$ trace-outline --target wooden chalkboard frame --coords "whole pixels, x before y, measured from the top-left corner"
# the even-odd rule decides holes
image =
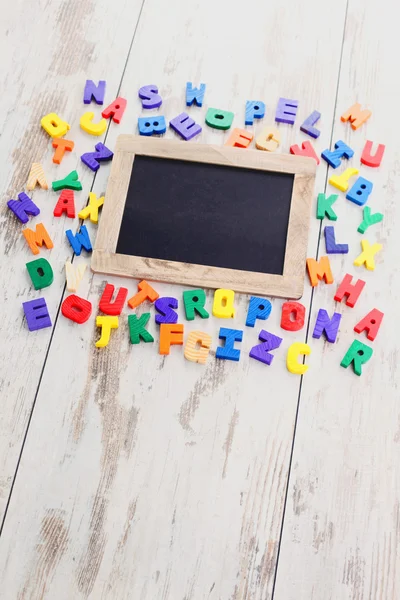
[[[152,280],[198,287],[225,288],[240,292],[294,299],[299,299],[303,295],[305,269],[311,206],[316,168],[315,160],[307,157],[271,153],[263,151],[189,143],[130,135],[120,135],[117,140],[106,196],[91,264],[92,272]],[[174,159],[293,174],[294,178],[284,263],[283,275],[246,271],[118,254],[116,250],[135,155]]]

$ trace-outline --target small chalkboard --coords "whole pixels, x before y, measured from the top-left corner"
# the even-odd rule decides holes
[[[220,147],[124,135],[118,138],[92,262],[92,271],[183,284],[199,287],[227,288],[242,292],[293,298],[302,296],[312,193],[316,166],[313,159],[238,148]]]

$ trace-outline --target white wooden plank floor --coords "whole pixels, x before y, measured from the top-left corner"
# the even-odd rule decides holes
[[[166,4],[160,0],[58,3],[54,1],[32,5],[17,1],[5,11],[2,23],[0,75],[4,90],[0,97],[2,169],[1,173],[0,279],[3,284],[0,363],[0,508],[2,520],[0,543],[0,577],[3,598],[10,599],[85,599],[198,600],[398,598],[399,470],[395,463],[400,436],[400,415],[397,406],[395,307],[399,297],[396,256],[396,181],[399,169],[394,113],[399,94],[393,62],[399,45],[395,19],[388,19],[389,1],[339,0],[326,11],[319,2],[253,3],[251,10],[228,1]],[[55,245],[51,252],[43,252],[55,270],[55,282],[41,294],[30,290],[24,262],[31,260],[18,226],[7,212],[5,201],[22,190],[32,161],[41,159],[50,182],[77,167],[84,187],[76,204],[83,206],[90,188],[100,195],[105,189],[109,169],[102,166],[95,179],[80,166],[79,155],[93,147],[93,139],[78,129],[85,78],[107,78],[107,101],[120,93],[129,100],[121,125],[112,124],[104,136],[111,150],[119,133],[135,132],[140,109],[136,91],[143,84],[156,82],[164,99],[162,112],[168,120],[185,109],[184,94],[186,80],[207,82],[206,105],[189,110],[202,125],[208,105],[235,111],[234,126],[243,126],[245,100],[262,98],[268,107],[264,123],[272,123],[279,96],[298,98],[300,105],[296,127],[281,126],[281,150],[287,152],[291,143],[305,140],[297,125],[316,108],[322,113],[320,138],[314,143],[319,152],[342,138],[355,149],[355,167],[366,138],[388,145],[381,169],[361,168],[361,174],[375,182],[371,205],[385,214],[385,220],[364,236],[385,246],[374,274],[351,266],[359,250],[359,209],[340,198],[337,205],[339,239],[350,243],[350,255],[331,261],[336,282],[348,271],[368,281],[364,294],[354,309],[340,306],[343,317],[338,343],[333,346],[311,338],[312,329],[292,334],[283,331],[284,342],[271,368],[249,362],[248,351],[257,341],[257,331],[245,331],[241,362],[232,365],[214,359],[220,323],[213,317],[200,325],[213,336],[212,355],[205,369],[184,360],[182,351],[174,347],[168,357],[159,357],[156,345],[130,346],[125,314],[107,349],[96,350],[95,311],[87,325],[78,326],[57,315],[64,293],[64,261],[71,254],[64,233],[70,224],[52,217],[56,193],[38,191],[34,195]],[[338,365],[354,337],[353,325],[375,305],[386,313],[382,330],[373,345],[375,353],[360,379]],[[69,120],[76,150],[58,167],[51,164],[51,146],[38,121],[52,109]],[[55,323],[53,329],[29,333],[21,316],[21,301],[43,294]],[[310,369],[303,380],[285,371],[286,351],[292,340],[311,343]],[[302,301],[311,311],[312,328],[318,308],[334,309],[334,287],[321,284],[313,295],[307,283]],[[357,100],[371,107],[374,115],[357,133],[340,121],[340,113]],[[78,294],[97,304],[106,279],[87,272]],[[319,243],[320,223],[312,216],[309,256],[326,253]],[[222,144],[229,134],[205,128],[195,143]],[[248,298],[238,294],[232,327],[243,328]],[[268,329],[278,334],[282,301],[274,301]],[[316,193],[328,188],[326,164],[318,168]],[[161,294],[181,297],[181,286],[156,285]],[[137,282],[108,277],[108,281],[135,291]]]

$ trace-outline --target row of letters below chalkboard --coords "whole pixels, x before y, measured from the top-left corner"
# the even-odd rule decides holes
[[[154,303],[156,311],[155,321],[160,327],[159,352],[164,355],[169,354],[171,345],[183,345],[184,325],[178,323],[178,299],[171,297],[161,297],[147,281],[138,283],[139,291],[127,301],[130,308],[135,308],[146,301]],[[108,346],[112,329],[118,328],[120,315],[127,299],[128,289],[121,287],[113,300],[114,286],[107,283],[99,303],[99,309],[107,316],[97,316],[96,325],[101,328],[101,338],[95,343],[98,348]],[[208,333],[197,330],[189,333],[184,350],[185,359],[202,364],[206,362],[211,346],[211,337]],[[216,349],[215,358],[220,359],[239,361],[241,352],[237,345],[243,340],[243,330],[220,327],[219,338],[225,342]],[[281,346],[283,338],[262,329],[259,334],[260,343],[251,348],[250,357],[267,365],[271,365],[274,355],[270,353]],[[86,322],[92,313],[92,303],[72,293],[62,302],[61,311],[65,317],[79,324]],[[336,311],[331,318],[325,309],[319,309],[312,336],[318,340],[322,335],[330,343],[335,343],[342,315]],[[206,295],[203,289],[183,291],[183,301],[186,319],[192,322],[198,315],[202,320],[210,317],[205,307]],[[51,321],[44,298],[23,303],[29,329],[36,330],[51,326]],[[280,327],[288,331],[299,331],[304,327],[306,308],[300,302],[283,302]],[[346,368],[352,364],[356,374],[361,375],[363,365],[372,357],[373,349],[358,340],[354,340],[340,364]],[[147,328],[151,313],[147,312],[138,317],[135,313],[127,316],[131,344],[155,342]],[[233,290],[217,289],[214,294],[212,313],[214,317],[228,319],[235,317],[234,296]],[[265,298],[250,296],[245,326],[254,327],[258,320],[265,321],[271,315],[272,303]],[[300,356],[311,354],[311,348],[307,343],[293,342],[288,349],[286,362],[289,372],[303,375],[309,367],[299,360]],[[373,341],[377,335],[384,315],[378,309],[372,309],[353,329],[358,333],[366,332],[369,340]],[[355,303],[355,286],[350,283],[351,277],[347,274],[334,296],[339,303],[345,297],[347,305],[353,307]]]

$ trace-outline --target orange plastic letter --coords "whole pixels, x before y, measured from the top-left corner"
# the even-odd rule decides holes
[[[327,284],[332,284],[334,280],[331,271],[329,260],[328,256],[322,256],[318,263],[314,258],[307,258],[307,268],[310,280],[311,286],[314,287],[318,285],[318,281],[324,279]]]
[[[251,142],[253,138],[253,134],[248,131],[243,129],[235,128],[232,132],[229,138],[225,144],[225,146],[228,146],[242,148],[247,148]]]
[[[170,345],[183,345],[183,332],[184,328],[183,324],[168,324],[162,323],[160,327],[159,353],[163,355],[168,355],[170,352]]]
[[[159,298],[159,294],[143,279],[138,285],[139,292],[128,300],[128,304],[132,309],[138,306],[147,299],[153,302]]]
[[[22,232],[33,254],[39,254],[38,246],[45,245],[47,249],[53,248],[53,243],[43,224],[39,223],[36,227],[35,231],[28,228],[23,230]]]
[[[60,138],[54,138],[52,144],[52,145],[56,150],[53,156],[53,163],[60,164],[63,158],[66,151],[72,151],[74,147],[74,142],[72,141]]]
[[[350,107],[346,112],[342,114],[341,119],[342,122],[351,121],[351,126],[353,130],[357,129],[366,121],[370,118],[372,112],[368,110],[361,110],[361,103],[356,103]]]

